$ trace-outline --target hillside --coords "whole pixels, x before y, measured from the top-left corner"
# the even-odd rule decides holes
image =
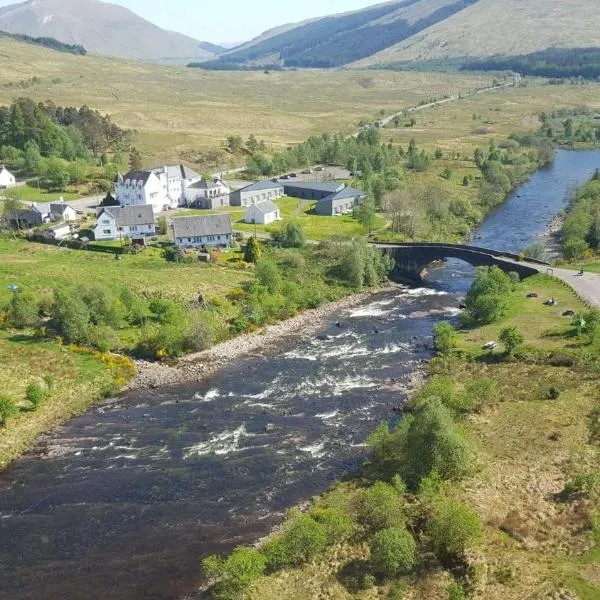
[[[364,58],[399,42],[464,9],[478,0],[402,0],[377,5],[358,11],[331,16],[301,23],[292,28],[285,26],[283,31],[268,32],[255,40],[222,56],[216,64],[263,65],[281,64],[290,67],[337,67]]]
[[[0,8],[0,30],[11,33],[24,34],[35,37],[51,37],[68,44],[82,45],[90,52],[137,60],[186,64],[191,60],[202,60],[214,58],[222,49],[214,45],[198,41],[181,34],[164,30],[123,7],[95,0],[30,0]]]
[[[481,0],[464,10],[399,43],[353,65],[358,67],[389,66],[407,61],[423,61],[450,58],[523,55],[551,48],[569,48],[600,47],[600,32],[597,21],[598,0]]]

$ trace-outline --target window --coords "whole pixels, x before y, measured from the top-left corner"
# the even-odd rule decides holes
[[[111,230],[103,230],[103,234],[108,235],[112,234],[111,233]]]
[[[103,221],[102,219],[102,224],[105,225],[110,225],[110,220],[104,219]]]
[[[124,231],[124,227],[118,227],[118,231]]]

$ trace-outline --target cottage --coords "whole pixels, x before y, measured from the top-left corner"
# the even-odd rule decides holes
[[[156,213],[166,209],[179,207],[186,204],[186,193],[188,188],[202,179],[200,175],[183,164],[152,168],[142,171],[132,171],[123,176],[119,173],[115,189],[116,198],[121,206],[140,205],[151,205]]]
[[[172,225],[174,241],[177,247],[182,248],[221,247],[227,247],[231,245],[233,241],[233,234],[230,214],[217,214],[219,215],[196,216],[175,218]]]
[[[67,221],[65,222],[75,221],[77,218],[77,213],[75,209],[67,203],[66,204],[62,198],[58,202],[50,203],[49,208],[50,216],[51,220],[56,221]]]
[[[276,181],[264,180],[249,185],[231,193],[230,198],[230,202],[231,206],[241,206],[248,207],[263,201],[268,200],[272,201],[284,195],[284,188],[282,184]]]
[[[0,189],[4,189],[14,187],[16,184],[16,180],[15,176],[6,169],[4,165],[0,165]]]
[[[245,223],[267,225],[276,221],[281,220],[280,211],[279,207],[269,200],[265,200],[248,208],[245,215]]]
[[[49,239],[60,240],[66,239],[71,234],[70,225],[67,223],[59,223],[48,228],[42,232],[42,236],[49,238]]]
[[[335,193],[325,197],[316,203],[315,213],[319,215],[336,216],[353,211],[367,195],[360,190],[350,187],[344,187],[343,189]]]
[[[110,207],[102,208],[97,218],[97,224],[94,230],[95,239],[101,241],[106,241],[129,238],[137,238],[156,235],[156,230],[153,210],[151,205],[143,206]]]
[[[224,207],[229,206],[230,202],[230,187],[224,182],[217,178],[212,182],[201,180],[189,185],[186,190],[185,195],[187,204],[196,208],[213,210]]]
[[[14,212],[11,220],[16,227],[26,229],[40,226],[51,221],[50,205],[46,203],[39,203],[33,202],[28,209],[20,209]]]

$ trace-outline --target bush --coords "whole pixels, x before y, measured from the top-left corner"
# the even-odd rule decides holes
[[[376,573],[384,577],[394,577],[408,573],[414,566],[416,559],[416,544],[412,536],[405,527],[391,527],[380,531],[375,534],[370,544],[371,558]]]
[[[582,498],[589,498],[594,495],[599,485],[599,478],[597,474],[593,473],[584,474],[580,473],[572,476],[565,486],[561,494],[562,497],[567,500],[572,500]]]
[[[362,491],[359,498],[358,514],[360,523],[372,531],[403,525],[406,523],[405,510],[405,504],[403,498],[393,486],[382,481],[378,481],[372,486]]]
[[[40,303],[38,298],[33,292],[26,290],[13,292],[10,302],[8,314],[8,321],[12,326],[20,329],[28,327],[36,327],[40,320]]]
[[[157,298],[153,298],[149,304],[150,311],[159,323],[173,325],[181,322],[185,318],[180,308],[172,301],[165,299]]]
[[[335,508],[315,508],[313,515],[315,520],[323,526],[326,534],[328,544],[338,543],[347,539],[354,533],[356,526],[352,518]]]
[[[467,506],[455,500],[439,499],[434,506],[432,514],[428,520],[426,530],[430,538],[434,552],[442,562],[453,561],[463,558],[466,552],[480,537],[482,533],[482,526],[478,515]]]
[[[455,348],[457,344],[457,338],[455,328],[448,322],[441,322],[434,327],[434,348],[438,353],[447,354]]]
[[[42,385],[38,382],[32,382],[27,387],[25,396],[27,401],[29,401],[36,409],[41,406],[44,401],[46,397],[46,391]]]
[[[287,223],[284,228],[272,234],[273,240],[285,247],[294,248],[300,248],[305,245],[305,235],[303,226],[299,223],[291,221]]]
[[[504,273],[497,267],[482,267],[477,269],[477,275],[466,297],[466,306],[469,315],[474,322],[481,324],[488,324],[500,318],[506,311],[510,294],[515,289],[515,280],[509,275]]]
[[[120,343],[120,338],[117,332],[109,326],[103,325],[100,325],[88,327],[87,338],[88,343],[93,347],[104,353],[113,351],[119,347]]]
[[[507,327],[502,329],[499,335],[499,339],[504,345],[506,349],[506,353],[508,357],[512,357],[516,349],[520,347],[524,343],[525,339],[523,335],[516,327],[512,326],[513,327]]]
[[[559,398],[561,394],[560,390],[556,387],[552,386],[549,390],[547,394],[547,399],[551,400],[555,400]]]
[[[264,258],[257,261],[257,270],[256,270],[258,281],[271,293],[275,293],[279,291],[282,285],[282,277],[276,262],[273,260]]]
[[[244,249],[244,261],[248,263],[256,263],[259,259],[261,255],[261,251],[260,246],[256,238],[250,237],[247,242]]]
[[[7,421],[10,417],[16,416],[19,412],[19,410],[11,399],[4,395],[0,395],[0,424],[6,425]]]
[[[324,550],[327,544],[327,533],[325,527],[308,514],[294,510],[284,525],[281,532],[266,542],[262,547],[262,551],[266,558],[269,568],[275,569],[293,565],[300,565],[308,561]]]
[[[88,307],[80,296],[73,290],[65,288],[59,288],[54,290],[54,302],[52,310],[53,320],[55,326],[59,334],[63,337],[66,342],[76,344],[87,342],[88,327],[90,322],[90,313]]]
[[[450,585],[447,590],[448,596],[448,600],[466,600],[467,597],[462,586],[458,582],[454,581]]]

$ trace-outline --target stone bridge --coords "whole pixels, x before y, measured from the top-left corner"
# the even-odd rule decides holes
[[[530,259],[521,262],[518,255],[510,253],[466,245],[442,243],[417,243],[375,244],[379,248],[388,253],[395,259],[396,266],[391,276],[396,281],[416,283],[421,281],[422,273],[431,263],[451,258],[462,260],[476,267],[481,266],[496,266],[506,272],[517,272],[522,279],[541,272],[545,272],[549,265],[543,262]]]

